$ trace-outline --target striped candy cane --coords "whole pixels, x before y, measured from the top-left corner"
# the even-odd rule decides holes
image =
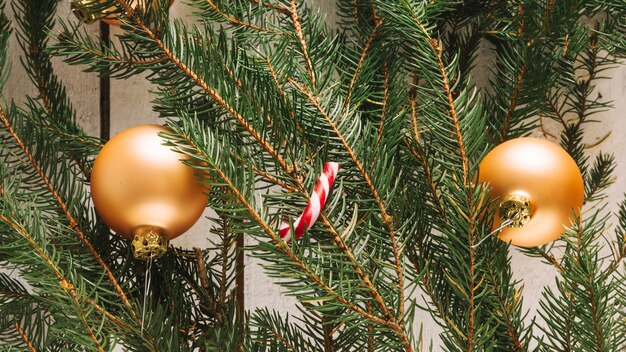
[[[326,162],[323,171],[318,181],[307,205],[303,213],[294,223],[295,228],[294,232],[297,240],[304,235],[305,229],[308,230],[313,226],[326,202],[327,196],[333,184],[339,168],[339,164],[335,162]],[[290,226],[287,222],[283,222],[279,230],[279,234],[284,241],[289,241],[291,237]]]

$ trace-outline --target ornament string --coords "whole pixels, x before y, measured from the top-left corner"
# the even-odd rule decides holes
[[[471,246],[472,249],[475,249],[481,244],[488,238],[496,234],[497,234],[503,229],[508,226],[512,224],[514,220],[512,219],[506,219],[498,228],[494,230],[483,238],[478,243]]]
[[[144,324],[146,309],[146,303],[149,290],[151,283],[151,269],[153,258],[151,257],[147,259],[146,271],[144,277],[144,291],[142,311],[141,326],[142,335],[143,335],[144,329]]]
[[[337,174],[339,170],[339,164],[335,162],[326,162],[323,171],[319,178],[314,190],[306,207],[301,216],[297,218],[294,223],[294,233],[297,240],[304,235],[305,231],[310,229],[316,221],[320,214],[325,204],[328,195],[334,183]],[[289,241],[291,238],[291,228],[288,222],[283,222],[279,230],[280,237],[285,241]]]

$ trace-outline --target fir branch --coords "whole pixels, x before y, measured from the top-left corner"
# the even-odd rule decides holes
[[[386,317],[389,313],[384,300],[378,291],[374,286],[371,280],[361,267],[353,254],[324,213],[322,213],[321,216],[324,226],[331,234],[334,242],[339,247],[340,251],[346,255],[357,274],[363,280],[373,296],[382,312]],[[270,59],[266,55],[266,59],[271,74],[278,89],[284,98],[284,94]],[[308,199],[310,196],[304,186],[298,178],[295,181],[300,192]],[[293,120],[293,112],[290,111],[289,115]],[[297,128],[302,128],[298,122]]]
[[[189,67],[168,48],[165,44],[146,24],[134,9],[124,0],[115,0],[118,4],[124,8],[129,17],[146,35],[159,49],[168,60],[177,67],[219,105],[227,112],[239,122],[239,123],[260,146],[278,162],[282,169],[290,171],[288,173],[293,172],[293,168],[288,165],[286,161],[266,140],[240,113],[236,111],[234,107],[227,103],[225,99],[214,89],[207,84],[201,76],[195,72]]]
[[[227,21],[236,26],[248,28],[258,31],[268,33],[280,35],[286,35],[286,33],[270,29],[265,28],[249,23],[242,21],[238,19],[234,16],[227,13],[221,9],[211,0],[204,0],[207,5]]]
[[[314,90],[316,87],[316,77],[314,69],[313,64],[309,55],[309,52],[306,40],[303,31],[302,26],[298,12],[297,0],[290,0],[290,18],[295,31],[296,36],[299,42],[301,48],[301,52],[304,58],[306,66],[310,81],[311,86]]]
[[[597,211],[583,223],[579,218],[565,236],[566,249],[563,260],[565,271],[557,282],[561,295],[557,296],[551,290],[547,291],[541,304],[542,309],[540,313],[548,323],[547,327],[543,329],[549,338],[549,347],[559,349],[564,347],[576,350],[618,351],[626,347],[626,337],[621,329],[624,324],[616,313],[623,309],[624,303],[618,300],[612,290],[617,290],[622,283],[622,278],[610,277],[611,267],[604,265],[604,259],[600,252],[600,245],[594,241],[601,235],[605,225],[606,217],[600,218]],[[559,325],[555,320],[564,315],[567,304],[565,301],[571,301],[572,319],[567,323],[571,325],[571,340],[562,338],[562,330],[557,330]]]
[[[298,329],[290,323],[288,318],[282,318],[277,313],[264,309],[259,309],[252,314],[249,324],[255,328],[252,331],[252,343],[254,347],[249,346],[247,350],[256,350],[263,351],[267,350],[291,352],[310,351],[316,350],[321,346],[316,346],[313,342],[302,336]]]
[[[183,70],[187,76],[191,78],[205,90],[210,89],[207,84],[202,81],[201,80],[198,75],[194,73],[179,60],[170,52],[166,52],[166,56],[170,58],[172,62],[174,62],[179,69]],[[159,50],[163,51],[164,45],[159,39],[154,36],[147,35],[153,42],[156,41],[159,45]],[[288,174],[293,172],[292,168],[284,163],[281,163],[281,166]],[[301,184],[298,183],[298,187],[305,195],[304,188]],[[373,285],[367,280],[367,285],[374,291]],[[352,259],[352,265],[358,266],[356,260]],[[376,294],[375,297],[379,297],[378,302],[384,302],[380,298],[380,294]],[[359,269],[359,275],[364,275],[363,271]],[[238,116],[239,120],[242,121],[242,117]],[[135,20],[141,22],[140,18]],[[219,100],[218,103],[222,103]],[[336,239],[337,237],[336,233],[335,235]],[[300,181],[294,180],[298,182]]]
[[[75,121],[75,112],[67,96],[65,88],[54,73],[50,56],[46,50],[49,38],[42,27],[52,28],[55,23],[54,17],[57,1],[44,1],[35,3],[31,0],[21,0],[13,3],[13,10],[18,15],[16,20],[20,28],[17,34],[18,42],[24,54],[22,65],[38,91],[38,96],[36,100],[29,99],[29,104],[39,100],[48,114],[48,119],[41,119],[40,123],[47,125],[61,132],[59,136],[77,135],[68,139],[69,143],[77,143],[77,148],[68,149],[67,155],[79,166],[85,176],[89,177],[91,166],[91,156],[94,151],[89,144],[81,145],[84,139],[89,139]]]
[[[59,287],[74,301],[76,312],[79,316],[88,336],[93,340],[93,345],[98,351],[105,352],[95,333],[88,321],[86,317],[87,312],[84,312],[79,309],[82,305],[79,300],[74,286],[66,278],[52,260],[27,232],[24,228],[15,222],[3,215],[0,215],[0,220],[6,224],[25,239],[41,259],[46,263],[58,280]],[[0,110],[0,114],[2,114],[2,110]]]
[[[211,169],[235,198],[239,204],[243,206],[245,210],[251,218],[273,241],[277,249],[286,255],[299,269],[304,274],[313,282],[338,301],[352,311],[365,318],[379,325],[391,328],[399,334],[404,335],[404,330],[393,320],[389,321],[379,318],[370,314],[353,304],[349,302],[306,266],[285,243],[279,237],[254,209],[247,199],[243,195],[226,173],[216,165],[211,157],[207,154],[187,135],[181,134],[180,136],[187,145],[193,149],[193,153],[202,159]],[[406,341],[409,351],[408,339]],[[179,149],[182,153],[185,149]]]
[[[419,151],[419,144],[417,147],[413,147],[409,142],[405,140],[405,145],[412,155],[419,161],[421,165],[426,178],[426,181],[429,186],[433,198],[438,211],[442,219],[446,220],[447,216],[444,209],[441,201],[440,196],[434,181],[431,169],[428,164],[428,162],[424,155]]]
[[[506,297],[502,294],[499,280],[496,279],[496,273],[494,273],[494,265],[488,261],[490,261],[489,257],[486,258],[489,277],[492,282],[495,293],[498,300],[500,313],[503,315],[505,320],[507,331],[512,343],[513,351],[518,352],[527,351],[527,347],[522,345],[515,323],[516,314],[511,312],[511,309],[519,308],[519,301],[517,300],[519,296],[517,291],[513,298],[513,302],[506,302]]]
[[[404,278],[401,255],[397,240],[395,234],[392,216],[388,215],[386,207],[382,200],[369,175],[344,137],[330,117],[321,106],[316,98],[306,89],[292,79],[288,81],[307,97],[309,101],[316,109],[333,131],[345,149],[351,159],[363,177],[366,184],[370,190],[381,212],[382,220],[388,231],[388,235],[392,244],[392,248],[395,261],[395,268],[397,276],[397,281],[399,297],[399,311],[398,313],[401,318],[404,314]]]
[[[113,323],[122,329],[130,332],[132,329],[125,323],[122,320],[103,308],[103,307],[96,303],[91,299],[87,299],[87,304],[94,307],[99,313],[106,317],[109,321]]]
[[[442,50],[437,39],[432,38],[430,34],[415,14],[411,12],[411,16],[418,28],[422,31],[436,58],[441,77],[442,87],[444,93],[446,97],[449,108],[447,112],[452,120],[454,126],[455,134],[462,162],[463,176],[463,184],[467,187],[469,187],[469,163],[467,158],[462,134],[458,116],[456,110],[453,96],[451,91],[445,66],[442,59]]]
[[[102,267],[121,300],[129,310],[136,317],[134,310],[129,300],[110,269],[93,246],[80,227],[78,222],[70,212],[67,206],[55,188],[42,170],[37,161],[31,154],[21,139],[13,129],[1,105],[0,108],[0,120],[7,131],[19,147],[23,154],[28,159],[36,173],[48,189],[50,193],[57,203],[69,223],[69,227],[74,231],[77,237],[88,249],[100,266]]]
[[[515,80],[513,90],[511,95],[510,104],[506,114],[500,135],[499,143],[503,143],[507,138],[509,129],[510,129],[512,115],[517,106],[517,102],[523,83],[526,73],[526,65],[524,64],[521,69]]]
[[[297,120],[295,114],[294,109],[292,105],[288,99],[286,93],[283,88],[280,82],[275,68],[271,60],[270,56],[265,55],[265,60],[269,73],[271,76],[277,90],[281,97],[283,104],[288,107],[288,112],[289,118],[294,125],[297,130],[300,134],[304,135],[304,128],[299,120]],[[300,174],[301,172],[297,163],[293,165],[295,174]],[[307,154],[309,154],[311,148],[307,140],[305,140],[304,145],[307,151]],[[299,189],[303,190],[302,185]]]
[[[383,78],[384,76],[383,85],[383,99],[382,103],[380,121],[378,131],[378,135],[376,143],[376,153],[372,160],[370,167],[372,167],[377,160],[378,152],[381,148],[381,144],[383,140],[385,124],[387,116],[388,105],[389,95],[389,70],[386,64],[383,67]]]
[[[342,111],[345,113],[351,101],[352,92],[363,67],[364,62],[374,39],[375,39],[379,27],[383,22],[382,20],[377,22],[375,26],[372,30],[362,50],[359,60],[357,64],[352,78],[345,94],[345,98],[343,104]],[[382,127],[382,121],[381,124]]]

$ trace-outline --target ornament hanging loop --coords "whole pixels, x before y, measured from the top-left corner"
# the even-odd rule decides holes
[[[132,242],[133,248],[133,254],[136,259],[147,260],[157,259],[163,256],[167,250],[168,242],[161,229],[149,226],[141,226],[134,230],[134,237]]]
[[[530,220],[532,215],[533,209],[531,202],[528,196],[520,193],[514,193],[506,196],[499,206],[499,216],[502,222],[510,221],[510,226],[516,228],[524,227]]]
[[[475,249],[481,244],[488,238],[498,233],[504,228],[512,225],[512,220],[508,219],[503,221],[499,227],[487,235],[483,238],[477,243],[471,246],[469,246],[473,249]]]

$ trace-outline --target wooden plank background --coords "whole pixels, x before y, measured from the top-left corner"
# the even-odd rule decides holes
[[[124,80],[101,80],[94,74],[81,72],[81,68],[68,66],[57,59],[54,64],[57,74],[63,81],[78,113],[78,119],[83,128],[91,135],[99,136],[101,132],[101,98],[110,99],[110,132],[111,136],[131,126],[148,123],[160,123],[151,107],[152,94],[150,93],[151,85],[141,77]],[[598,116],[604,123],[591,125],[589,143],[593,143],[611,130],[611,135],[599,147],[595,147],[591,152],[596,154],[599,150],[615,154],[617,161],[616,177],[617,181],[610,191],[608,211],[615,211],[626,190],[624,179],[626,172],[626,153],[622,152],[626,144],[626,121],[624,114],[626,107],[626,66],[623,65],[607,73],[612,78],[600,82],[596,89],[604,101],[613,100],[614,108]],[[250,257],[245,257],[245,274],[244,279],[245,307],[249,309],[266,306],[287,313],[293,314],[297,312],[294,306],[294,299],[281,295],[281,288],[265,275],[258,262]],[[554,284],[554,270],[549,266],[542,264],[538,259],[527,257],[512,248],[512,265],[515,276],[524,281],[524,307],[531,310],[531,315],[537,309],[543,286]],[[25,72],[21,67],[19,59],[21,52],[14,35],[10,43],[10,54],[12,65],[12,73],[3,92],[5,99],[23,103],[25,94],[36,95]],[[204,218],[196,224],[188,233],[173,241],[174,245],[185,247],[206,247],[210,236],[208,230],[210,223]],[[439,345],[437,335],[440,330],[428,314],[422,312],[417,315],[415,323],[416,329],[423,322],[426,340],[432,338],[435,346]],[[327,14],[327,22],[333,27],[336,21],[334,0],[310,0],[311,6]],[[171,10],[172,17],[181,18],[189,18],[191,10],[180,1],[176,1]],[[59,5],[58,16],[71,18],[69,1],[61,1]],[[485,78],[488,71],[486,67],[477,67],[475,75],[478,80]],[[96,35],[100,33],[100,24],[88,24],[88,30]],[[111,27],[110,34],[112,38],[121,31],[118,27]],[[110,83],[110,89],[107,93],[107,83]],[[246,239],[246,243],[251,244],[250,239]]]

